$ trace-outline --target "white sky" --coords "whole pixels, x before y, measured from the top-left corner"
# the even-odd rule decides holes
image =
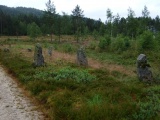
[[[160,16],[160,0],[50,0],[53,1],[56,8],[56,12],[60,14],[62,13],[62,11],[70,15],[72,13],[71,11],[77,6],[75,5],[79,5],[80,7],[84,12],[84,16],[90,18],[92,18],[98,20],[99,18],[104,22],[106,19],[106,11],[109,7],[113,13],[113,15],[117,15],[115,14],[119,13],[120,17],[127,17],[128,13],[128,8],[130,7],[135,13],[137,17],[140,16],[142,16],[142,10],[143,10],[145,5],[146,5],[150,13],[150,16],[154,18],[158,15]],[[46,8],[45,3],[49,0],[0,0],[0,5],[5,5],[11,7],[16,7],[20,6],[25,7],[29,7],[36,8],[41,10],[45,10]]]

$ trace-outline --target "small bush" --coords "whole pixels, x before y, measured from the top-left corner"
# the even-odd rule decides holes
[[[56,80],[59,80],[70,79],[75,81],[79,83],[82,82],[88,82],[95,79],[95,76],[94,76],[90,74],[89,74],[87,70],[83,70],[73,69],[69,67],[64,67],[66,68],[60,69],[57,73],[56,71],[55,75],[54,79]]]
[[[128,37],[125,37],[124,40],[124,45],[126,51],[130,46],[131,48],[131,45]]]
[[[95,40],[97,40],[99,35],[99,34],[94,28],[93,34],[92,32],[94,39]]]
[[[107,37],[102,37],[100,40],[98,45],[100,49],[104,50],[105,49],[110,45],[110,41],[111,41],[109,37],[105,36]]]
[[[88,82],[95,79],[95,76],[94,76],[90,74],[89,74],[87,70],[80,70],[69,67],[64,67],[66,68],[63,68],[57,71],[52,70],[52,69],[47,71],[43,71],[37,72],[34,76],[35,79],[38,80],[48,81],[49,80],[55,80],[59,81],[64,80],[73,80],[79,83],[82,82]]]
[[[97,46],[97,43],[95,41],[91,41],[93,42],[90,42],[88,48],[92,50],[95,50]]]
[[[30,38],[34,39],[41,35],[42,34],[40,29],[38,25],[34,22],[33,22],[27,26],[27,33],[30,37]]]
[[[152,50],[154,48],[155,44],[153,43],[155,43],[153,38],[153,34],[149,31],[145,31],[140,37],[140,40],[139,45],[140,49],[147,50]]]
[[[152,119],[159,114],[160,110],[160,91],[159,93],[160,88],[158,87],[154,87],[156,88],[152,88],[148,90],[147,91],[146,95],[147,93],[146,101],[144,102],[140,102],[137,104],[138,108],[138,111],[137,112],[133,114],[133,119],[140,120],[150,120]]]
[[[124,37],[122,35],[118,36],[115,40],[112,41],[111,46],[111,50],[117,52],[122,52],[128,50],[130,46],[130,42],[128,38]]]
[[[64,44],[63,47],[63,51],[69,53],[73,52],[74,50],[71,44]]]

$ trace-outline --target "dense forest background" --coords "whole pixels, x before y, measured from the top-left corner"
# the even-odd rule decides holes
[[[0,34],[3,35],[27,35],[27,28],[30,24],[35,23],[40,29],[43,35],[51,33],[49,31],[49,28],[46,23],[47,21],[45,11],[38,10],[33,8],[28,8],[22,7],[12,8],[5,6],[0,5],[0,28],[1,26]],[[74,30],[72,23],[72,16],[65,13],[62,14],[64,15],[61,15],[55,14],[53,20],[55,24],[54,25],[53,33],[56,34],[58,34],[59,30],[59,28],[64,28],[62,29],[61,30],[61,34],[66,34],[70,35],[73,34],[73,28]],[[90,33],[94,31],[92,30],[99,30],[101,25],[105,25],[100,21],[102,20],[97,21],[89,18],[83,18],[83,19],[84,24],[82,25],[88,27],[88,30]]]
[[[16,36],[28,35],[30,30],[31,26],[35,26],[38,30],[38,34],[45,35],[50,34],[50,29],[52,28],[53,29],[52,33],[56,35],[62,34],[65,35],[70,35],[75,34],[77,29],[75,29],[74,17],[74,12],[72,11],[73,15],[69,15],[64,12],[63,11],[63,15],[59,15],[58,13],[55,13],[53,19],[51,20],[55,23],[53,25],[49,24],[47,16],[46,11],[43,11],[32,8],[19,7],[15,8],[11,8],[6,6],[0,5],[0,35]],[[128,16],[127,18],[121,17],[117,12],[117,15],[113,15],[112,11],[109,9],[107,9],[106,16],[106,22],[104,23],[100,20],[102,19],[96,20],[84,17],[83,12],[77,4],[78,9],[82,12],[80,13],[82,18],[80,26],[81,26],[80,32],[81,34],[94,35],[94,36],[99,35],[103,35],[107,34],[112,36],[115,37],[120,34],[127,36],[131,38],[135,38],[137,36],[141,35],[144,31],[148,30],[154,33],[155,34],[159,32],[160,30],[160,19],[158,15],[154,18],[149,17],[149,10],[148,12],[146,5],[142,11],[142,16],[140,17],[135,17],[135,15],[134,11],[130,8],[128,10]]]

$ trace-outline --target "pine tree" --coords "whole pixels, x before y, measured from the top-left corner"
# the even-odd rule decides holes
[[[145,5],[143,10],[142,11],[142,16],[145,18],[149,17],[150,12],[148,10],[147,6]]]
[[[78,40],[81,34],[82,30],[82,22],[83,24],[82,19],[84,17],[83,13],[83,9],[82,11],[80,7],[78,4],[72,12],[73,19],[74,31],[76,38],[77,42],[80,40]]]
[[[27,26],[27,33],[30,37],[34,39],[40,35],[41,35],[41,31],[38,25],[34,22],[30,24]]]
[[[107,23],[109,25],[110,29],[110,35],[112,39],[112,25],[113,19],[114,17],[112,12],[111,9],[108,8],[106,12],[107,20],[108,20]]]
[[[50,31],[51,41],[52,41],[53,28],[54,22],[54,18],[56,13],[56,9],[53,2],[50,1],[52,0],[48,0],[48,2],[46,4],[47,10],[45,12],[46,21]]]
[[[147,6],[144,6],[144,9],[142,10],[143,24],[143,29],[146,30],[147,30],[147,24],[150,12],[148,10]]]

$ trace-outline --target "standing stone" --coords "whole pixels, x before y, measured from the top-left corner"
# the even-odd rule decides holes
[[[78,48],[77,55],[77,61],[78,65],[87,66],[88,66],[88,63],[87,58],[85,54],[84,48],[82,46],[79,50]]]
[[[151,70],[149,68],[150,66],[147,62],[147,58],[145,54],[140,54],[137,59],[137,70],[138,78],[142,81],[152,81],[153,79]]]
[[[4,48],[3,51],[6,52],[10,52],[10,49],[8,48]]]
[[[27,49],[28,52],[32,52],[32,49],[30,48]]]
[[[34,65],[35,67],[44,66],[45,65],[44,60],[44,58],[42,54],[42,48],[40,44],[38,42],[35,46],[34,60]]]
[[[49,46],[48,51],[49,56],[52,56],[52,52],[53,48],[51,46],[50,48]]]

